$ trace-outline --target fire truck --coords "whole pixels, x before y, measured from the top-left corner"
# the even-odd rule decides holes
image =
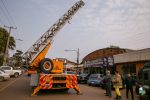
[[[69,90],[67,89],[73,88],[76,92],[77,94],[81,94],[80,88],[77,85],[77,76],[74,74],[69,74],[63,73],[64,65],[64,61],[58,59],[54,59],[52,60],[48,58],[44,58],[52,44],[53,39],[60,29],[71,20],[73,15],[85,4],[82,0],[81,0],[77,2],[63,15],[44,33],[23,55],[24,60],[25,58],[25,62],[29,69],[31,69],[27,71],[31,74],[30,86],[35,88],[33,90],[33,91],[31,95],[32,96],[36,95],[41,89],[64,89]]]

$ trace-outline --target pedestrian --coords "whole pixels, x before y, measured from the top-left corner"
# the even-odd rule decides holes
[[[107,70],[106,73],[105,82],[106,80],[106,96],[107,96],[111,97],[112,95],[111,86],[112,82],[111,84],[112,80],[111,75],[109,70]]]
[[[129,91],[130,91],[132,99],[133,100],[134,100],[133,88],[134,80],[129,73],[128,75],[127,73],[127,78],[125,79],[126,91],[126,98],[128,99],[129,98],[128,95]]]
[[[113,86],[115,89],[116,94],[116,98],[114,98],[118,100],[122,99],[121,96],[120,90],[118,89],[122,88],[122,80],[120,75],[117,70],[116,72],[115,70],[115,75],[113,81],[112,79],[113,85]]]

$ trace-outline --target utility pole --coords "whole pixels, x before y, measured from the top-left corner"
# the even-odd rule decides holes
[[[77,54],[77,68],[76,71],[77,69],[77,74],[79,74],[79,49],[78,47]]]
[[[79,47],[78,50],[63,50],[66,51],[75,51],[77,54],[77,65],[76,70],[76,74],[79,74]]]
[[[8,49],[10,38],[11,29],[17,29],[15,26],[15,28],[12,26],[8,27],[10,26],[5,26],[4,24],[4,27],[9,28],[8,37],[6,45],[4,54],[3,65],[6,65],[6,61],[7,57],[6,58],[8,51]]]

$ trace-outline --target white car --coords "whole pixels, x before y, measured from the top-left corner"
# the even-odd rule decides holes
[[[14,76],[17,77],[22,74],[22,71],[21,70],[17,70],[12,67],[8,66],[1,66],[1,70],[2,68],[5,72],[6,73],[10,75],[10,76]]]
[[[0,70],[0,81],[8,80],[10,77],[10,75],[6,73],[4,73],[6,72],[1,69]]]

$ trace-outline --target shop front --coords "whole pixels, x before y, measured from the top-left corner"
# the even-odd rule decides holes
[[[84,63],[84,72],[87,73],[93,74],[96,73],[105,74],[105,70],[110,69],[108,70],[112,70],[110,71],[114,70],[114,62],[113,57],[102,57],[104,58],[99,58],[95,60],[87,61]]]

